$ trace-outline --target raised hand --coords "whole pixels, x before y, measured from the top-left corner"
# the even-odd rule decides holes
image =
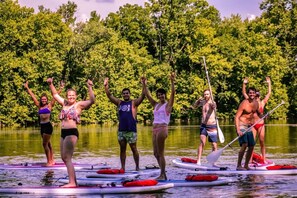
[[[92,87],[93,86],[93,82],[89,79],[87,81],[87,85],[88,87]]]
[[[107,76],[104,80],[104,86],[107,86],[108,84],[109,78]]]
[[[52,84],[53,82],[53,78],[49,78],[45,81],[49,84]]]

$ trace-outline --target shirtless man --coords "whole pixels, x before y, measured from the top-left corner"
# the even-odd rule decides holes
[[[145,97],[144,88],[142,89],[142,93],[140,97],[131,101],[130,95],[130,91],[128,88],[124,88],[122,91],[123,100],[117,98],[111,94],[109,90],[108,83],[109,79],[105,78],[104,82],[104,86],[106,94],[110,101],[115,104],[118,108],[119,117],[118,140],[120,147],[120,152],[121,168],[125,171],[126,152],[127,142],[132,150],[134,160],[136,165],[136,170],[139,171],[139,154],[137,148],[137,128],[136,126],[137,122],[136,118],[137,112],[137,107],[141,104]]]
[[[196,108],[200,106],[202,107],[202,119],[200,129],[200,144],[198,148],[198,153],[197,164],[201,166],[201,158],[204,147],[206,142],[206,138],[208,137],[208,141],[212,144],[212,151],[216,151],[217,149],[217,138],[218,140],[217,132],[217,128],[215,115],[215,111],[216,105],[211,99],[210,95],[210,91],[211,90],[207,89],[204,92],[204,97],[199,98],[194,104],[191,108]]]
[[[249,88],[248,90],[248,94],[249,98],[242,101],[239,107],[235,116],[235,124],[237,133],[239,137],[239,143],[241,147],[238,156],[237,170],[248,170],[250,166],[248,166],[255,144],[254,135],[253,137],[252,129],[248,130],[254,123],[255,121],[255,114],[258,113],[259,115],[259,105],[257,101],[255,100],[256,92],[255,88]],[[247,147],[248,149],[246,155],[246,157],[244,167],[242,167],[242,160]]]

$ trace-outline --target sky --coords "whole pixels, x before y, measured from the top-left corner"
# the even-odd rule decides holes
[[[143,6],[146,0],[70,0],[78,5],[78,8],[76,16],[78,21],[85,21],[89,18],[91,11],[95,10],[103,19],[111,12],[115,12],[119,10],[119,7],[125,5],[126,3],[133,4],[137,4]],[[207,0],[209,4],[217,8],[220,12],[222,18],[231,16],[231,14],[240,14],[243,20],[247,18],[252,19],[261,14],[259,7],[261,0]],[[17,0],[21,6],[32,7],[38,12],[38,5],[42,5],[46,8],[49,8],[50,10],[55,11],[59,8],[59,6],[68,2],[68,0]]]

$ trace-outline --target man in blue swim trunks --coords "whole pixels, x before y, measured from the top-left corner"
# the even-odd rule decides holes
[[[252,129],[249,127],[253,125],[254,121],[255,114],[261,114],[258,110],[259,106],[257,101],[255,99],[256,92],[255,88],[249,88],[248,91],[248,99],[243,100],[240,104],[236,114],[235,117],[235,124],[237,133],[239,137],[239,143],[241,147],[238,155],[237,170],[249,170],[249,163],[255,144],[254,135],[253,137]],[[244,167],[242,167],[242,160],[245,152],[248,147],[248,149],[246,155]]]
[[[211,100],[210,89],[205,89],[204,92],[203,97],[201,97],[196,101],[192,107],[192,108],[196,108],[200,106],[202,107],[202,119],[200,129],[200,144],[198,148],[198,153],[197,164],[201,166],[201,158],[204,147],[206,142],[206,138],[208,137],[208,141],[212,144],[212,151],[218,150],[217,149],[217,142],[218,138],[217,133],[217,129],[215,113],[216,104]]]
[[[123,100],[118,99],[111,94],[108,87],[108,78],[105,78],[104,83],[105,91],[107,96],[111,102],[115,104],[118,108],[119,123],[118,134],[118,140],[120,147],[120,152],[121,168],[125,171],[126,152],[127,142],[132,150],[134,160],[136,165],[136,170],[139,171],[139,154],[137,148],[137,128],[136,126],[137,122],[136,118],[137,112],[137,107],[141,104],[145,97],[144,88],[142,88],[142,92],[139,98],[132,100],[130,98],[130,89],[126,88],[122,90],[122,94]]]

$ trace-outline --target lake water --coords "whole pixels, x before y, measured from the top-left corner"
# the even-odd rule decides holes
[[[169,189],[163,193],[151,194],[129,195],[108,195],[103,197],[189,197],[293,197],[297,197],[296,182],[297,184],[297,175],[266,175],[264,176],[254,175],[248,176],[233,176],[235,182],[229,185],[224,186],[206,187],[186,187]],[[103,162],[120,168],[119,151],[119,147],[117,141],[117,126],[88,125],[79,127],[80,137],[76,149],[74,157],[74,162],[85,163],[90,163],[94,164]],[[23,128],[19,129],[0,129],[0,163],[4,163],[8,164],[13,163],[36,162],[45,161],[45,157],[43,151],[39,128]],[[196,157],[197,149],[199,142],[199,126],[195,123],[180,125],[171,125],[169,128],[169,135],[166,141],[166,150],[167,174],[169,179],[184,179],[187,174],[185,170],[173,166],[172,160],[179,157]],[[267,158],[278,164],[290,164],[297,165],[296,155],[297,135],[297,125],[288,123],[283,121],[270,121],[266,126],[266,142]],[[66,170],[44,171],[40,170],[0,170],[0,187],[18,186],[59,185],[56,181],[56,179],[67,176]],[[140,166],[153,165],[157,164],[152,152],[151,131],[151,126],[138,125],[138,147],[140,155]],[[226,148],[218,161],[219,164],[233,168],[236,166],[237,159],[237,155],[239,148],[237,141],[231,145],[233,149]],[[219,145],[220,148],[232,141],[236,136],[234,125],[223,123],[220,125],[226,140],[224,144]],[[52,141],[56,160],[61,162],[59,152],[60,130],[59,126],[55,126]],[[129,146],[127,149],[127,169],[134,169],[134,162]],[[203,156],[202,162],[206,162],[205,156],[210,153],[211,147],[209,143],[207,143]],[[77,173],[77,177],[84,177],[86,173]],[[257,143],[255,151],[259,153],[259,144]]]

